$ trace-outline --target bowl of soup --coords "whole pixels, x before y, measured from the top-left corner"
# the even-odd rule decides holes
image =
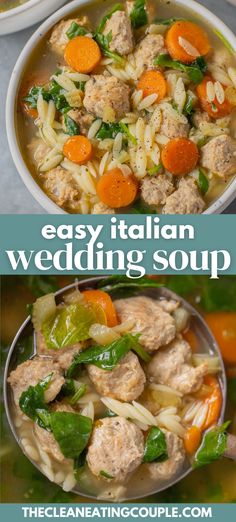
[[[165,0],[142,2],[140,8],[136,2],[123,2],[118,5],[111,1],[105,2],[102,7],[96,2],[75,0],[54,15],[37,30],[22,52],[14,69],[7,98],[7,129],[10,148],[18,171],[31,193],[48,212],[94,214],[139,213],[183,214],[220,213],[233,199],[235,194],[236,152],[235,130],[236,126],[236,39],[229,29],[215,16],[199,4],[180,0],[170,2]]]
[[[0,35],[3,35],[16,32],[31,26],[50,15],[53,11],[62,6],[65,2],[65,0],[50,0],[50,3],[46,0],[1,0],[0,7]]]

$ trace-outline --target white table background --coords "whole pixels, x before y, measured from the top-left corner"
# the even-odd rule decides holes
[[[29,38],[35,30],[37,26],[33,27],[11,35],[0,37],[0,69],[1,73],[0,84],[0,175],[1,179],[0,186],[0,213],[19,214],[25,213],[40,214],[46,213],[38,203],[33,198],[24,185],[16,170],[11,157],[8,146],[5,129],[5,102],[7,90],[11,72],[20,52]],[[234,32],[236,27],[236,8],[224,0],[197,0],[219,16]],[[227,209],[225,213],[236,213],[236,199]]]

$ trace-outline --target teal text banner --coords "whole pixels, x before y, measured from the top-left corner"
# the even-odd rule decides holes
[[[154,520],[169,521],[180,519],[190,522],[198,520],[202,521],[221,522],[226,519],[229,522],[234,522],[236,515],[236,504],[134,504],[84,504],[68,504],[64,505],[60,504],[38,504],[4,504],[0,505],[0,510],[1,520],[8,520],[11,522],[22,522],[30,520],[38,521],[47,520],[51,521],[70,520],[75,520],[86,521],[91,519],[96,522],[103,520],[124,520],[128,522],[133,521],[141,521],[150,522]]]
[[[223,274],[236,274],[235,217],[230,215],[212,216],[151,216],[131,214],[126,216],[116,215],[103,216],[67,215],[17,215],[0,215],[0,274],[55,274],[64,273],[77,275],[94,274],[106,275],[113,274],[125,274],[131,277],[140,277],[146,274],[208,274],[214,279]]]

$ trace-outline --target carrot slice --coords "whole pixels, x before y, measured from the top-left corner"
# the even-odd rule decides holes
[[[202,428],[204,430],[208,429],[211,426],[217,423],[220,414],[222,403],[222,396],[219,384],[217,379],[211,375],[207,375],[204,379],[204,384],[211,387],[212,391],[209,396],[205,400],[205,402],[208,406],[208,413],[206,419]]]
[[[157,100],[159,101],[163,99],[166,95],[167,91],[167,84],[165,79],[162,73],[158,71],[151,70],[143,73],[140,78],[137,85],[138,90],[142,90],[143,92],[143,97],[149,96],[149,95],[153,94],[157,94],[158,96]]]
[[[84,73],[90,73],[99,63],[101,59],[101,53],[100,49],[98,45],[92,38],[85,36],[78,36],[69,41],[66,47],[64,55],[65,60],[68,65],[73,69],[79,72]]]
[[[188,455],[193,455],[196,451],[200,445],[202,432],[201,431],[198,427],[193,425],[187,429],[184,440],[184,443],[185,449]]]
[[[211,82],[215,83],[214,79],[209,75],[204,77],[203,81],[197,86],[196,90],[199,100],[201,107],[208,113],[211,118],[215,119],[219,118],[224,117],[231,113],[232,109],[232,106],[226,98],[221,105],[215,96],[214,100],[210,103],[207,98],[207,82]],[[223,85],[224,90],[227,88]]]
[[[216,339],[219,345],[223,359],[227,365],[232,365],[232,366],[236,364],[236,312],[217,312],[215,313],[210,313],[205,315],[205,319],[209,327]]]
[[[176,60],[179,60],[185,63],[190,63],[195,60],[199,56],[204,56],[208,54],[211,48],[208,36],[202,28],[196,24],[189,21],[176,21],[170,28],[167,33],[165,41],[167,49],[172,58]]]
[[[174,175],[178,176],[185,175],[192,171],[196,166],[198,162],[199,158],[199,152],[197,146],[190,140],[186,138],[176,138],[169,141],[165,146],[162,151],[161,157],[163,165],[168,171]]]
[[[101,290],[87,290],[83,292],[83,295],[88,302],[91,303],[95,303],[100,305],[103,309],[106,315],[107,321],[107,326],[112,327],[117,325],[118,321],[116,311],[113,303],[110,296],[105,292]]]
[[[80,164],[85,163],[91,159],[92,155],[92,145],[90,141],[87,137],[81,135],[77,135],[69,138],[65,143],[63,149],[63,153],[67,159],[75,163]]]
[[[137,194],[138,190],[138,183],[136,179],[132,175],[124,176],[122,172],[119,168],[114,168],[103,175],[98,182],[97,187],[97,193],[100,200],[105,204],[110,207],[117,208],[124,207],[130,205],[134,200]]]

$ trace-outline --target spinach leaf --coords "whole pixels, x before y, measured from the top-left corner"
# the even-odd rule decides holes
[[[75,355],[74,360],[70,366],[67,371],[67,376],[71,377],[78,365],[85,364],[92,364],[102,369],[109,371],[113,370],[122,358],[131,350],[135,351],[143,356],[144,349],[140,349],[140,345],[138,342],[138,335],[125,334],[108,345],[102,346],[98,345],[87,349],[77,355]],[[145,360],[150,360],[149,356],[145,351]]]
[[[74,413],[66,412],[54,412],[50,414],[51,420],[51,428],[54,436],[59,445],[62,452],[65,457],[74,459],[80,455],[87,445],[92,431],[92,420],[88,417]]]
[[[226,431],[231,421],[227,421],[222,425],[214,428],[207,432],[204,438],[203,443],[195,457],[194,464],[195,468],[208,464],[220,458],[223,454],[226,448],[227,440],[227,435]]]
[[[167,19],[161,18],[156,18],[154,21],[155,24],[159,24],[169,26],[173,24],[177,21],[182,21],[186,20],[184,18],[172,17]]]
[[[87,449],[85,448],[80,454],[79,456],[74,459],[74,469],[77,470],[82,469],[80,468],[84,467],[86,461]]]
[[[119,123],[121,124],[119,124],[121,132],[122,132],[127,136],[128,140],[130,140],[135,146],[137,143],[137,141],[135,137],[131,134],[127,125],[121,122]]]
[[[30,105],[30,107],[36,109],[37,107],[37,101],[40,94],[41,94],[44,100],[48,102],[51,98],[50,94],[49,93],[44,87],[39,86],[35,86],[31,88],[27,96],[26,95],[23,99],[26,103]]]
[[[228,395],[231,402],[235,405],[236,405],[236,377],[233,378],[228,380]]]
[[[69,403],[72,405],[76,404],[81,397],[86,393],[87,389],[87,385],[85,384],[81,384],[74,394],[69,400]]]
[[[146,439],[145,445],[144,452],[143,462],[160,462],[164,461],[168,459],[167,445],[164,433],[157,427],[153,426],[150,430]]]
[[[193,83],[198,84],[203,80],[204,74],[207,69],[207,65],[203,57],[198,57],[195,61],[190,64],[192,65],[187,65],[177,60],[173,60],[166,54],[161,54],[153,60],[154,65],[158,65],[162,67],[172,68],[175,69],[180,70],[187,73],[190,79]]]
[[[78,36],[82,36],[86,35],[89,31],[84,27],[73,21],[71,24],[71,25],[66,33],[67,36],[69,40],[70,40]]]
[[[183,111],[183,112],[187,117],[192,116],[195,111],[194,107],[193,98],[191,95],[188,95],[187,98]]]
[[[198,183],[199,188],[202,194],[205,195],[207,192],[209,188],[209,181],[203,169],[201,168],[199,168],[199,172]]]
[[[135,0],[133,9],[132,10],[130,14],[131,23],[133,28],[137,29],[147,24],[148,23],[148,19],[146,9],[146,4],[145,0]]]
[[[108,479],[112,479],[115,477],[111,475],[107,472],[103,470],[100,471],[100,476],[105,478]]]
[[[45,401],[44,397],[44,393],[49,386],[52,378],[52,373],[46,377],[42,380],[40,380],[38,384],[34,386],[30,385],[27,390],[22,393],[19,399],[19,404],[20,408],[23,412],[23,413],[36,422],[42,427],[45,427],[44,423],[38,414],[38,412],[43,411],[47,411],[48,407]]]
[[[145,203],[144,202],[144,201],[139,198],[139,199],[136,200],[132,206],[131,210],[130,208],[130,213],[133,214],[157,214],[157,211],[153,209],[151,209],[151,207]]]
[[[61,389],[58,397],[56,398],[60,399],[62,397],[67,397],[71,396],[75,394],[77,389],[76,388],[75,383],[73,379],[66,379]]]
[[[103,17],[96,30],[97,33],[101,33],[103,30],[106,24],[107,20],[111,18],[112,14],[116,12],[116,11],[120,11],[123,10],[123,5],[120,3],[118,3],[114,5],[104,17]]]
[[[105,291],[109,293],[114,292],[122,288],[130,288],[138,290],[148,288],[160,288],[161,284],[155,280],[148,277],[144,276],[134,281],[126,276],[119,276],[113,275],[115,276],[110,276],[101,281],[98,285],[100,289],[101,287]]]
[[[96,317],[95,313],[91,307],[75,303],[76,304],[71,304],[62,308],[57,308],[56,316],[44,322],[42,326],[42,331],[46,344],[48,348],[57,349],[80,342],[89,338],[89,329],[92,324],[96,322]]]
[[[99,139],[103,140],[106,139],[114,139],[119,132],[121,131],[119,123],[107,123],[103,122],[101,126],[96,135],[96,138]]]
[[[80,129],[78,124],[67,114],[65,114],[64,119],[66,131],[66,133],[70,135],[71,136],[80,134]]]
[[[51,98],[54,102],[57,110],[63,113],[67,112],[70,108],[70,106],[65,97],[64,92],[61,86],[54,80],[53,80],[50,85],[48,92],[49,96],[50,94],[50,100]]]
[[[112,52],[109,48],[111,40],[112,40],[112,33],[111,31],[106,35],[96,32],[94,35],[94,39],[98,44],[101,49],[103,54],[106,56],[111,58],[118,63],[122,65],[124,64],[124,58],[117,53]]]

